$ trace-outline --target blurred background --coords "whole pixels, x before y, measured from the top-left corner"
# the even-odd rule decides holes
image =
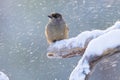
[[[78,35],[81,32],[87,30],[101,29],[105,29],[110,26],[114,24],[116,21],[120,19],[120,0],[0,0],[0,71],[4,72],[9,76],[10,80],[68,80],[70,74],[76,65],[80,57],[76,57],[64,59],[50,59],[46,57],[47,49],[48,45],[44,34],[45,27],[48,21],[48,19],[47,15],[51,13],[52,12],[58,12],[62,14],[65,20],[69,27],[70,31],[69,37],[73,37]]]

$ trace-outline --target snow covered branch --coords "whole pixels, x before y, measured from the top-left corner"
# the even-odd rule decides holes
[[[51,57],[54,58],[65,58],[74,56],[78,55],[82,55],[82,57],[78,63],[78,64],[72,72],[70,76],[69,80],[85,80],[87,74],[88,75],[90,72],[90,68],[91,68],[90,64],[97,58],[107,54],[114,53],[118,51],[120,51],[120,21],[117,21],[112,27],[108,28],[105,30],[100,30],[86,31],[81,33],[76,37],[72,38],[59,41],[55,42],[57,43],[52,44],[49,46],[47,56],[51,58]]]
[[[56,41],[58,42],[52,44],[49,46],[47,56],[50,58],[66,58],[78,55],[83,55],[83,54],[87,47],[89,42],[94,39],[112,30],[116,29],[120,29],[120,23],[118,20],[112,27],[108,28],[105,30],[97,30],[89,31],[85,31],[81,33],[76,37],[74,37],[72,38],[59,41]]]
[[[84,51],[87,46],[89,42],[89,41],[98,36],[104,33],[103,32],[102,30],[97,31],[99,30],[95,30],[93,31],[87,31],[83,32],[76,37],[64,40],[59,41],[49,46],[48,51],[48,56],[51,57],[60,57],[64,58],[74,56],[80,54],[80,56],[83,52],[84,54]]]
[[[91,67],[90,65],[93,60],[97,58],[95,57],[99,57],[107,54],[114,53],[118,51],[120,51],[120,34],[119,36],[120,32],[120,29],[116,29],[118,30],[112,30],[105,34],[104,34],[97,38],[92,40],[92,42],[91,40],[87,47],[84,54],[80,60],[78,64],[72,72],[70,76],[70,79],[68,80],[85,80],[86,75],[88,75],[90,71],[90,67]]]

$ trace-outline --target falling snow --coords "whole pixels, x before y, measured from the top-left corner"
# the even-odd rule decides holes
[[[65,20],[69,27],[70,31],[69,38],[73,37],[77,35],[81,32],[88,30],[100,29],[104,29],[109,26],[113,24],[116,21],[120,19],[120,8],[119,10],[120,5],[120,1],[118,0],[117,1],[111,0],[102,0],[98,1],[94,0],[90,1],[86,0],[68,0],[70,1],[65,0],[61,0],[57,1],[53,0],[49,1],[50,0],[1,0],[0,3],[0,62],[0,70],[4,70],[8,75],[10,79],[17,80],[42,80],[40,79],[47,80],[67,80],[71,71],[74,67],[77,62],[79,57],[68,59],[60,60],[59,58],[58,60],[54,59],[52,60],[47,58],[46,55],[48,45],[44,34],[45,25],[47,24],[48,20],[47,15],[51,13],[52,12],[58,12],[62,14],[65,19]]]

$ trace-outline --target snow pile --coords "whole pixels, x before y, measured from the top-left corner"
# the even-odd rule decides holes
[[[81,33],[76,37],[72,38],[59,41],[56,41],[58,42],[52,44],[49,46],[47,56],[50,58],[65,58],[71,56],[69,57],[77,55],[79,55],[77,54],[81,55],[83,54],[88,44],[91,40],[96,38],[99,37],[99,36],[104,34],[112,30],[116,29],[120,29],[120,21],[117,21],[113,26],[105,30],[97,30],[89,31],[85,31]]]
[[[0,80],[9,80],[8,76],[4,73],[0,71]]]
[[[91,40],[87,47],[84,54],[80,60],[78,64],[74,70],[72,72],[70,76],[70,79],[68,80],[85,80],[85,76],[90,72],[90,65],[89,65],[91,61],[95,58],[108,53],[107,52],[106,50],[108,49],[111,50],[109,49],[113,50],[120,46],[120,38],[119,33],[120,35],[120,30],[118,29],[114,30],[112,30],[105,34],[104,34],[97,38],[92,40],[92,42]]]

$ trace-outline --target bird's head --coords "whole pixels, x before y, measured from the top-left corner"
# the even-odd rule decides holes
[[[59,13],[53,13],[47,16],[52,20],[61,20],[62,19],[62,15]]]

